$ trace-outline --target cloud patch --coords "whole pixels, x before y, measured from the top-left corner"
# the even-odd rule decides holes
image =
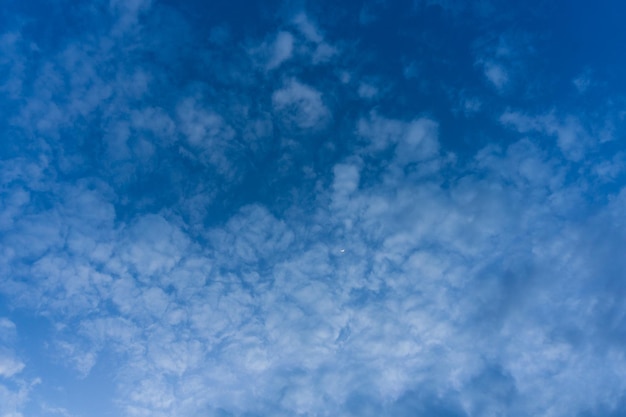
[[[279,117],[280,124],[290,130],[303,130],[316,131],[324,129],[330,121],[331,115],[329,110],[326,106],[323,99],[322,93],[312,87],[302,83],[295,79],[290,79],[284,83],[282,87],[273,92],[272,97],[272,103],[275,115]]]
[[[86,396],[107,397],[98,414],[130,416],[261,415],[284,416],[534,415],[563,416],[620,412],[623,408],[625,360],[623,249],[626,244],[624,153],[618,140],[620,112],[600,116],[589,104],[561,101],[558,110],[530,94],[512,98],[518,80],[524,79],[530,41],[507,33],[489,33],[474,41],[476,27],[487,28],[454,2],[423,2],[405,11],[404,5],[316,5],[307,10],[285,7],[287,19],[265,13],[240,15],[237,5],[178,5],[139,0],[103,4],[109,18],[96,22],[86,11],[84,23],[35,48],[37,33],[13,31],[0,38],[0,47],[12,59],[0,58],[10,82],[2,85],[10,118],[0,127],[5,139],[0,148],[0,291],[6,304],[0,323],[0,415],[73,414],[81,407],[60,395],[79,383]],[[177,15],[177,26],[166,25],[165,16]],[[337,21],[319,12],[331,6]],[[537,82],[549,84],[550,78],[538,71]],[[440,50],[460,51],[454,60]],[[98,31],[83,31],[98,22]]]

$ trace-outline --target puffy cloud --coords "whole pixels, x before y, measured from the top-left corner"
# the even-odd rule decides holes
[[[2,87],[19,105],[9,106],[11,125],[0,124],[10,144],[0,150],[0,281],[8,318],[0,318],[0,415],[18,416],[28,408],[46,414],[70,414],[74,408],[49,394],[53,382],[69,390],[72,383],[114,384],[115,410],[101,410],[127,416],[216,415],[388,415],[610,415],[624,409],[624,261],[626,192],[621,185],[624,163],[618,144],[600,133],[611,123],[595,123],[574,109],[539,113],[518,102],[514,110],[494,113],[507,94],[490,94],[481,83],[460,92],[441,70],[441,87],[473,120],[460,118],[435,99],[414,85],[445,59],[417,58],[408,48],[393,73],[415,61],[420,77],[397,78],[380,92],[385,79],[366,72],[385,72],[390,51],[335,48],[327,40],[350,35],[351,23],[343,31],[304,12],[268,29],[215,26],[203,28],[185,14],[181,28],[157,31],[159,18],[174,10],[150,1],[108,2],[112,20],[99,32],[65,42],[37,60],[21,52],[23,36],[10,33],[0,39],[0,48],[21,59],[0,61],[11,77]],[[499,92],[509,92],[523,67],[508,37],[468,51],[467,74],[476,65]],[[435,3],[451,8],[454,2],[427,2],[423,8],[436,13]],[[369,28],[387,19],[382,12]],[[22,323],[30,335],[21,339]]]

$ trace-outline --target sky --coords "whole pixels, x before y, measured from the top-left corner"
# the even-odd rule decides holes
[[[254,0],[3,0],[0,11],[0,417],[459,417],[482,416],[626,417],[626,55],[626,3],[617,1],[391,0],[310,1]]]

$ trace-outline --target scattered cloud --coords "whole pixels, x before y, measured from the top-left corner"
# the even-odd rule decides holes
[[[373,85],[366,83],[360,83],[359,87],[358,88],[358,95],[362,98],[366,99],[370,99],[376,97],[379,93],[379,91],[377,87]]]
[[[381,4],[367,3],[341,28],[312,11],[296,11],[287,22],[272,17],[266,26],[225,19],[209,5],[198,19],[160,1],[109,1],[97,31],[58,36],[64,41],[45,43],[28,31],[12,30],[0,36],[0,65],[7,81],[0,86],[9,115],[0,128],[7,139],[0,150],[0,292],[6,304],[0,318],[0,416],[81,414],[53,390],[70,390],[73,384],[112,384],[111,409],[93,410],[96,415],[150,416],[195,415],[352,416],[469,415],[609,415],[623,411],[625,298],[623,248],[626,243],[624,152],[620,149],[617,111],[603,118],[574,106],[508,100],[532,55],[527,38],[497,33],[464,43],[469,59],[451,74],[437,74],[447,99],[414,88],[416,80],[429,77],[439,57],[421,56],[413,38],[384,51],[361,31],[389,21],[388,16],[371,14]],[[180,12],[182,29],[160,27],[156,17]],[[413,34],[416,7],[391,23]],[[470,123],[466,136],[481,138],[470,146],[455,134]],[[466,10],[457,2],[438,2],[445,9]],[[574,81],[581,95],[589,85]],[[450,28],[465,36],[461,23]],[[382,81],[395,71],[394,83]]]
[[[264,69],[268,71],[275,70],[288,60],[293,59],[296,40],[290,32],[286,31],[279,31],[269,40],[265,41],[258,46],[250,49],[250,54],[253,59],[258,61]]]
[[[272,102],[275,114],[280,117],[280,123],[290,130],[297,129],[303,129],[316,131],[325,128],[330,119],[330,113],[323,100],[321,92],[294,79],[287,80],[282,88],[277,89],[272,95]]]
[[[276,68],[291,57],[293,52],[293,48],[294,40],[293,36],[288,32],[281,31],[277,35],[272,48],[272,52],[271,57],[267,65],[268,69],[272,69]]]
[[[402,165],[413,163],[431,158],[437,155],[439,150],[438,135],[438,123],[428,118],[420,118],[407,122],[382,117],[375,113],[371,113],[369,117],[358,121],[358,133],[369,140],[369,148],[373,151],[382,151],[392,146],[396,148],[394,161]]]
[[[492,62],[484,62],[484,74],[488,81],[492,83],[494,87],[498,90],[502,90],[508,84],[509,80],[509,76],[507,72],[503,66],[499,64]]]
[[[500,120],[504,125],[513,127],[521,133],[525,133],[538,132],[556,137],[558,147],[568,159],[575,161],[580,161],[588,150],[599,142],[583,125],[580,119],[573,116],[567,116],[561,119],[557,118],[554,113],[549,113],[535,117],[529,116],[516,112],[507,111],[501,115]]]
[[[298,13],[293,19],[293,23],[306,40],[313,46],[312,57],[312,61],[314,65],[325,63],[329,61],[339,53],[338,49],[324,40],[324,37],[317,25],[313,23],[307,14],[303,13]]]
[[[581,74],[572,80],[572,82],[577,90],[580,94],[584,94],[588,90],[592,83],[591,75],[589,71],[586,71]]]

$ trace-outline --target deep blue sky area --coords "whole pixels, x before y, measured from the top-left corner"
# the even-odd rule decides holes
[[[0,5],[0,362],[0,417],[487,417],[492,416],[603,417],[626,416],[626,290],[626,77],[626,5],[618,1],[372,0],[342,2],[319,1],[7,0]]]

